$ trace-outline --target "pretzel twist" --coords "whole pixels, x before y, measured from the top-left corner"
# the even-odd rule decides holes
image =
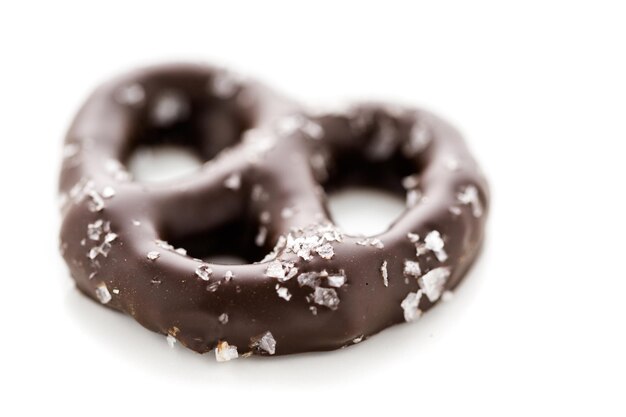
[[[96,90],[81,109],[67,135],[61,179],[62,211],[61,250],[79,289],[92,298],[134,317],[142,325],[203,354],[215,347],[219,361],[247,353],[278,354],[334,349],[357,342],[393,324],[415,319],[457,285],[476,256],[482,240],[488,199],[486,182],[457,132],[440,118],[422,110],[379,104],[362,104],[342,112],[316,114],[260,85],[216,68],[192,65],[175,65],[145,69],[115,79]],[[407,210],[383,233],[374,237],[350,236],[335,226],[327,208],[325,190],[355,181],[364,181],[407,195]],[[153,184],[134,182],[123,164],[138,145],[170,141],[191,147],[207,161],[199,172],[173,182]],[[239,247],[248,265],[221,265],[194,258],[197,254],[171,244],[187,240],[203,250],[229,245]]]

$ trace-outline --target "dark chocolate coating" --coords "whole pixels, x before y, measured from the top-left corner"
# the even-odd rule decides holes
[[[94,92],[77,115],[67,135],[60,185],[62,208],[61,250],[79,289],[92,298],[128,314],[150,330],[169,335],[197,352],[206,353],[223,340],[243,353],[280,354],[334,349],[355,343],[390,326],[418,316],[437,302],[443,290],[454,289],[476,256],[483,237],[488,195],[487,184],[457,131],[437,117],[425,111],[381,104],[362,104],[342,112],[315,114],[254,82],[244,81],[225,71],[198,65],[169,65],[141,70],[108,82]],[[346,184],[359,183],[377,186],[404,195],[403,178],[412,203],[387,231],[370,240],[341,233],[333,224],[325,203],[325,193]],[[167,142],[190,146],[207,161],[201,171],[174,182],[147,184],[132,181],[123,164],[137,146]],[[244,265],[208,264],[197,258],[228,250],[250,261]],[[272,335],[262,343],[258,341],[268,331]]]

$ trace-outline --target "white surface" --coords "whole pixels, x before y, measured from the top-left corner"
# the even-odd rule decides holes
[[[626,366],[624,238],[624,159],[626,128],[625,7],[622,2],[524,1],[513,7],[509,2],[381,2],[373,6],[360,2],[265,2],[173,3],[143,2],[69,3],[57,0],[33,4],[23,1],[0,4],[0,109],[4,148],[0,161],[3,201],[0,207],[2,279],[1,415],[37,413],[131,415],[336,415],[340,412],[421,415],[623,415]],[[103,309],[76,293],[57,251],[58,216],[54,199],[61,141],[69,120],[90,89],[111,75],[138,65],[172,59],[211,61],[241,69],[309,103],[334,103],[337,99],[382,98],[426,106],[452,121],[463,131],[491,181],[493,198],[487,243],[482,258],[450,302],[436,308],[415,324],[398,326],[352,348],[332,353],[215,363],[215,359],[168,346],[164,337],[147,332],[128,318]]]

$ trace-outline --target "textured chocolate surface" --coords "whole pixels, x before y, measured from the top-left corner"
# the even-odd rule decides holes
[[[416,319],[458,284],[480,249],[487,210],[488,191],[485,180],[458,133],[445,122],[426,111],[384,104],[362,104],[340,112],[314,113],[258,84],[217,68],[195,65],[171,65],[140,70],[108,82],[94,92],[77,115],[67,135],[60,184],[62,210],[61,251],[80,290],[97,301],[128,314],[148,328],[201,353],[215,348],[218,361],[246,354],[281,354],[334,349],[355,343],[394,324]],[[347,235],[333,224],[325,202],[327,192],[351,184],[372,185],[406,196],[408,208],[386,232],[370,238]],[[207,162],[199,172],[171,182],[151,184],[134,182],[124,164],[137,146],[171,143],[190,147]],[[250,262],[244,265],[223,265],[206,262],[201,258],[230,251]]]

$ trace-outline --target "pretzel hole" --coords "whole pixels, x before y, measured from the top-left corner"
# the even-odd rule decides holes
[[[184,248],[189,256],[203,260],[211,263],[228,265],[235,264],[250,264],[262,260],[267,253],[267,249],[255,245],[255,236],[258,230],[258,225],[238,219],[209,230],[181,237],[166,236],[166,240],[175,247]]]
[[[403,185],[404,179],[416,173],[418,167],[400,155],[395,155],[384,161],[372,161],[363,156],[353,153],[346,153],[338,156],[334,163],[328,180],[322,184],[327,195],[328,207],[332,220],[349,234],[358,235],[372,236],[385,232],[402,214],[406,209],[406,199],[407,191]]]
[[[167,181],[191,174],[199,169],[202,164],[212,159],[225,149],[237,145],[241,140],[242,133],[250,127],[251,121],[250,115],[230,102],[219,102],[211,98],[207,92],[200,85],[190,91],[172,88],[167,88],[151,93],[147,101],[144,113],[140,116],[143,120],[141,129],[137,134],[127,153],[126,164],[135,179],[141,182],[156,182]]]
[[[136,181],[143,182],[164,182],[189,175],[199,170],[203,163],[197,154],[190,149],[185,147],[172,145],[160,145],[151,147],[147,146],[142,146],[136,149],[130,156],[127,163],[128,169]]]

